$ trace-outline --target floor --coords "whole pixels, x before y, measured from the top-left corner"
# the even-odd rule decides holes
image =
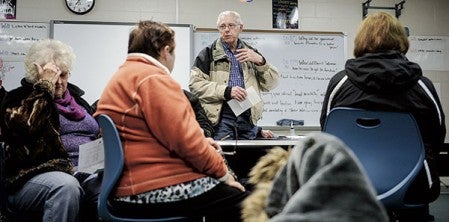
[[[441,178],[442,184],[441,190],[441,194],[437,200],[430,204],[430,214],[432,214],[435,218],[435,222],[449,222],[449,177],[445,178]]]

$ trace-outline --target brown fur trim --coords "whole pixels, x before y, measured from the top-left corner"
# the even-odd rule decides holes
[[[277,172],[280,168],[286,164],[290,152],[282,148],[277,146],[269,150],[267,154],[261,157],[256,164],[251,170],[249,174],[249,182],[255,185],[261,182],[271,182],[274,178]]]
[[[242,218],[243,222],[261,222],[268,221],[268,217],[265,211],[266,203],[266,199],[271,188],[272,182],[275,177],[277,173],[286,163],[290,154],[290,150],[286,150],[280,147],[272,147],[267,154],[260,158],[256,164],[251,170],[249,174],[249,182],[255,185],[255,187],[251,194],[243,201]]]

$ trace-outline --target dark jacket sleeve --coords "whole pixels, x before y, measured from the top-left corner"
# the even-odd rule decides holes
[[[341,71],[333,76],[329,82],[325,95],[321,112],[320,121],[321,129],[323,129],[328,113],[327,112],[327,108],[332,90],[333,90],[342,78],[346,75],[345,71]],[[332,108],[332,103],[331,105],[331,110]]]
[[[199,98],[192,93],[186,90],[184,90],[185,95],[186,95],[189,100],[192,107],[195,113],[196,119],[203,130],[206,137],[213,137],[214,133],[214,128],[210,120],[208,119],[204,109],[203,108],[199,100]]]

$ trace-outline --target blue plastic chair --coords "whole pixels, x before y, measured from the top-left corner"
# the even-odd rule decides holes
[[[102,114],[96,117],[102,131],[104,147],[104,173],[98,203],[98,213],[101,218],[106,221],[123,221],[144,222],[142,221],[151,222],[174,221],[186,221],[186,219],[182,217],[158,218],[145,219],[137,218],[126,218],[113,215],[110,210],[111,205],[109,202],[109,198],[115,187],[122,173],[124,162],[124,156],[120,138],[118,132],[114,123],[110,117],[104,114]]]
[[[329,112],[324,126],[323,131],[336,136],[346,143],[350,149],[351,148],[362,164],[369,178],[377,192],[377,197],[384,205],[388,209],[396,209],[418,207],[426,206],[423,204],[407,204],[404,199],[406,193],[412,182],[423,167],[425,154],[424,147],[419,129],[415,120],[411,114],[407,113],[376,111],[371,111],[348,108],[335,108]]]

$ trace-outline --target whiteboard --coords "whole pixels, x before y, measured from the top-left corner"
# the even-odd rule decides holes
[[[3,66],[0,71],[0,75],[2,75],[3,83],[4,88],[9,91],[20,86],[20,81],[25,75],[25,70],[23,60],[31,44],[35,42],[49,37],[49,23],[31,22],[7,21],[2,21],[0,24],[0,57],[3,61]]]
[[[419,64],[423,70],[449,71],[449,36],[410,36],[409,39],[410,43],[410,47],[406,55],[409,60],[415,62]]]
[[[72,74],[68,81],[78,86],[86,92],[84,99],[91,103],[97,100],[111,77],[125,60],[127,55],[128,41],[129,34],[136,23],[96,22],[70,21],[57,21],[51,21],[51,37],[62,41],[72,46],[77,59],[73,67]],[[180,83],[183,88],[188,89],[189,72],[192,64],[193,26],[191,25],[175,24],[177,25],[168,24],[175,32],[175,40],[176,44],[175,51],[176,58],[174,67],[171,76]]]
[[[261,126],[275,126],[277,121],[285,118],[299,120],[304,120],[304,126],[319,126],[319,121],[325,92],[329,81],[332,76],[344,68],[347,52],[346,45],[346,36],[342,33],[318,32],[287,32],[247,30],[240,34],[240,38],[258,50],[266,59],[270,63],[277,67],[280,75],[279,85],[270,92],[263,92],[261,96],[264,103],[264,109],[262,118],[257,124]],[[215,31],[198,31],[194,33],[194,51],[195,57],[205,47],[212,43],[220,35]]]

